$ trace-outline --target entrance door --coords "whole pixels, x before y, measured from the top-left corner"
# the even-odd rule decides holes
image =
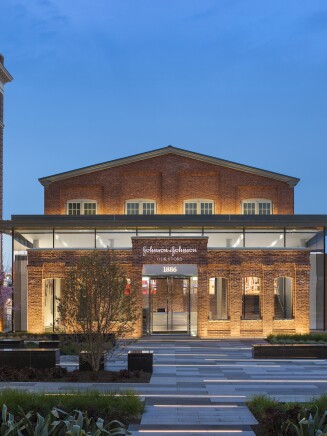
[[[164,278],[151,278],[150,283],[150,306],[152,333],[184,333],[188,334],[190,331],[190,278],[185,278],[166,277]]]

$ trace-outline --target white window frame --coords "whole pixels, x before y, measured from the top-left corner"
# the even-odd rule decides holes
[[[156,203],[154,200],[146,199],[131,199],[125,201],[125,212],[126,216],[128,214],[127,210],[127,206],[128,204],[137,203],[139,206],[139,211],[138,215],[143,215],[143,205],[147,203],[150,203],[154,205],[154,213],[152,214],[156,214],[157,212],[157,208]],[[153,215],[151,214],[144,214],[147,215]],[[134,214],[129,214],[132,215]]]
[[[254,198],[252,199],[248,199],[242,200],[241,205],[241,213],[244,214],[244,205],[247,203],[254,203],[255,205],[255,215],[259,215],[259,204],[263,203],[267,203],[270,204],[270,215],[274,214],[273,213],[273,205],[272,201],[267,199],[262,199]],[[264,215],[263,213],[262,215]]]
[[[95,204],[95,215],[97,214],[98,206],[97,207],[97,202],[96,200],[84,199],[73,199],[67,201],[66,210],[66,214],[69,215],[69,204],[74,203],[79,203],[80,205],[80,215],[85,215],[84,210],[84,205],[87,204]],[[88,215],[92,215],[94,214],[90,214]],[[69,216],[73,216],[75,215],[71,215]]]
[[[206,203],[212,204],[212,215],[215,214],[215,203],[213,200],[201,199],[188,199],[183,201],[183,213],[186,214],[186,204],[193,203],[197,204],[196,205],[196,215],[201,215],[201,204]],[[187,214],[190,215],[192,214]]]

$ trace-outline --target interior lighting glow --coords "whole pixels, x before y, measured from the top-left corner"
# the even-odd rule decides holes
[[[102,237],[101,239],[98,235],[97,238],[98,239],[100,244],[103,248],[107,248],[107,246],[102,239]]]
[[[240,241],[243,241],[243,235],[240,235],[237,240],[235,244],[232,246],[235,247],[240,246],[238,245],[242,242]]]

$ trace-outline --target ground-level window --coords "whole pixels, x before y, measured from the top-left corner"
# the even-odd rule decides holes
[[[210,214],[210,215],[214,213],[214,202],[210,200],[188,200],[184,201],[184,213],[187,215],[194,215],[198,214],[205,215]]]
[[[150,200],[127,200],[125,204],[125,213],[129,215],[148,214],[152,215],[156,213],[156,204],[154,201]]]
[[[67,214],[70,215],[95,215],[97,212],[97,202],[92,200],[73,200],[67,202]]]
[[[209,320],[221,320],[228,319],[228,279],[221,277],[209,278]]]
[[[279,277],[274,280],[274,319],[293,319],[292,289],[292,279],[289,277]]]
[[[59,317],[58,307],[59,301],[64,295],[64,280],[59,278],[51,278],[49,279],[43,279],[43,285],[44,307],[44,327],[45,331],[54,331],[56,326],[58,327]]]
[[[243,319],[260,319],[261,315],[260,305],[261,283],[261,278],[257,277],[244,277],[242,280],[242,286],[243,290],[242,294],[242,315]]]
[[[272,203],[270,200],[256,199],[248,199],[242,201],[242,214],[247,215],[257,214],[258,215],[268,215],[272,214]]]

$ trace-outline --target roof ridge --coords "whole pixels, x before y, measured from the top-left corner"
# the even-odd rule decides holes
[[[262,169],[226,160],[203,154],[168,145],[164,147],[133,155],[108,161],[101,163],[88,166],[77,169],[51,175],[45,177],[39,178],[39,182],[44,186],[56,181],[88,173],[118,166],[163,155],[170,152],[174,152],[178,155],[199,160],[218,165],[231,168],[237,170],[259,175],[283,181],[294,187],[298,183],[300,179],[291,176]]]

